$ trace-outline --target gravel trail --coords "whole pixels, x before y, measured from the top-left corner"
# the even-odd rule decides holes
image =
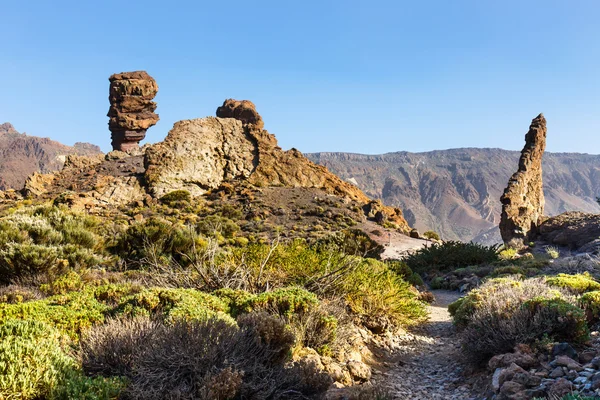
[[[388,370],[380,374],[374,383],[384,385],[390,389],[396,399],[443,400],[465,400],[478,398],[473,392],[470,384],[465,381],[462,375],[463,367],[460,362],[462,358],[454,327],[447,309],[447,305],[460,297],[460,293],[435,289],[433,293],[436,299],[434,303],[429,306],[430,317],[429,321],[407,335],[407,350],[397,363]]]

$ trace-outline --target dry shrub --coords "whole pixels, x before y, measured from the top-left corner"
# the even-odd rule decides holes
[[[20,303],[32,300],[38,300],[44,298],[43,294],[40,290],[35,287],[14,284],[3,287],[0,287],[0,302],[13,304]]]
[[[80,350],[82,366],[87,373],[100,374],[106,376],[130,376],[135,361],[135,357],[140,348],[160,330],[165,328],[162,324],[145,317],[112,319],[87,331],[80,343]]]
[[[293,337],[279,318],[262,313],[257,315],[246,315],[240,319],[240,327],[215,319],[204,321],[178,321],[168,325],[163,322],[154,322],[147,319],[124,320],[114,320],[104,327],[94,327],[82,340],[82,363],[85,371],[113,375],[117,372],[129,378],[130,384],[123,394],[123,399],[194,399],[199,398],[222,399],[300,399],[323,393],[328,386],[323,383],[315,386],[316,381],[324,382],[328,377],[309,367],[298,365],[285,367],[284,362],[294,342]],[[124,346],[118,343],[124,341]]]
[[[549,286],[542,278],[534,278],[523,281],[515,278],[497,278],[489,281],[449,307],[458,326],[464,328],[461,334],[461,340],[468,355],[475,362],[483,361],[494,355],[509,352],[519,343],[532,343],[546,336],[558,340],[580,342],[589,337],[583,311],[576,306],[576,299],[560,290]]]
[[[271,315],[265,312],[259,312],[241,315],[237,320],[238,325],[247,333],[249,341],[254,337],[260,346],[264,346],[268,348],[271,354],[268,358],[270,363],[282,363],[289,356],[289,352],[296,340],[294,335],[288,327],[283,319]]]

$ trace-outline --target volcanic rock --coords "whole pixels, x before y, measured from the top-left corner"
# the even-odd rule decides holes
[[[503,241],[510,247],[521,248],[529,243],[536,233],[539,225],[542,221],[545,204],[542,181],[542,157],[545,149],[546,139],[546,120],[541,113],[533,120],[525,137],[525,145],[521,153],[518,171],[511,177],[501,198],[502,208],[500,229]]]
[[[600,237],[600,215],[580,212],[567,212],[550,218],[542,223],[539,227],[539,231],[540,239],[545,242],[556,245],[569,247],[573,250],[581,250],[588,244],[596,240]]]
[[[151,100],[157,95],[158,86],[154,79],[144,71],[136,71],[114,74],[109,78],[110,84],[109,100],[111,105],[108,112],[109,122],[109,128],[112,133],[112,142],[113,150],[128,151],[137,148],[140,141],[144,139],[147,129],[156,124],[159,119],[158,114],[154,113],[157,104]]]
[[[228,99],[224,101],[223,105],[217,108],[216,116],[222,118],[233,118],[242,121],[243,124],[248,124],[259,130],[263,129],[264,123],[255,106],[251,101],[245,100],[240,101],[233,99]]]

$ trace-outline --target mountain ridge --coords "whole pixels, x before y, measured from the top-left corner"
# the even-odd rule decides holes
[[[334,152],[306,153],[307,157],[315,162],[323,165],[342,178],[355,184],[371,197],[382,200],[386,204],[401,208],[410,224],[420,230],[436,230],[447,240],[479,241],[485,243],[501,243],[497,226],[500,218],[500,197],[510,177],[517,169],[520,152],[495,148],[479,148],[471,147],[414,153],[403,151],[374,155],[356,153]],[[544,188],[546,195],[546,216],[574,210],[600,213],[600,207],[595,201],[596,194],[600,194],[600,155],[581,153],[545,153],[543,162],[544,178]]]

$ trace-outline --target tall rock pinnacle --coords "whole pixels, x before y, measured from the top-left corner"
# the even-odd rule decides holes
[[[534,118],[525,137],[525,145],[521,153],[518,171],[511,177],[501,198],[502,208],[500,227],[501,235],[505,244],[512,247],[521,248],[528,244],[535,234],[539,225],[542,221],[545,203],[542,180],[542,157],[545,150],[547,129],[545,117],[541,114]]]
[[[110,92],[109,96],[110,108],[108,113],[109,121],[109,129],[112,133],[112,144],[113,150],[128,151],[138,147],[139,142],[144,139],[147,129],[156,124],[160,118],[155,112],[157,105],[152,100],[158,92],[158,86],[155,80],[144,71],[134,71],[115,74],[110,77]]]

